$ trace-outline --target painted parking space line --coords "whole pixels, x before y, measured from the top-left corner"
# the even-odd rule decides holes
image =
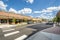
[[[12,35],[19,33],[19,31],[15,31],[10,33],[4,34],[5,37]]]
[[[10,29],[8,30],[3,30],[3,32],[6,32],[14,30],[16,29]]]
[[[27,36],[28,35],[23,35],[19,37],[13,40],[22,40],[26,38]]]

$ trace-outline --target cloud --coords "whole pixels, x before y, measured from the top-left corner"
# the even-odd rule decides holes
[[[10,7],[9,12],[12,12],[17,13],[17,11],[15,9],[11,8]]]
[[[9,12],[12,12],[22,14],[27,14],[32,13],[32,9],[28,8],[25,8],[17,11],[13,8],[11,8],[10,7]]]
[[[58,7],[49,7],[45,9],[42,10],[41,13],[46,12],[47,13],[60,10],[60,6],[56,6]]]
[[[41,11],[34,11],[34,13],[48,13],[53,11],[44,9]]]
[[[60,6],[56,6],[58,7],[49,7],[40,11],[34,11],[34,13],[50,13],[51,12],[60,10]]]
[[[24,8],[20,10],[16,11],[15,9],[11,8],[10,8],[9,12],[12,12],[22,14],[27,14],[36,13],[40,13],[37,15],[41,18],[51,19],[52,18],[56,15],[54,14],[53,16],[53,12],[56,11],[60,10],[60,6],[56,6],[58,7],[49,7],[45,9],[43,9],[40,11],[33,11],[33,13],[31,8]],[[39,14],[40,14],[40,15],[39,16]],[[36,16],[35,15],[35,17],[36,17]]]
[[[31,4],[35,1],[33,0],[28,0],[25,2],[30,3],[31,3]]]
[[[28,8],[26,8],[19,10],[18,13],[26,14],[31,13],[32,13],[32,9]]]
[[[55,13],[53,16],[53,13],[43,13],[38,16],[40,18],[49,19],[53,19],[55,15]]]
[[[41,11],[35,11],[32,13],[41,13]]]
[[[60,6],[56,6],[58,7],[51,7],[47,8],[47,10],[54,11],[60,10]]]
[[[3,3],[5,2],[1,1],[0,2],[0,9],[2,10],[6,10],[7,5]]]
[[[53,13],[50,13],[50,15],[48,14],[46,15],[42,14],[39,16],[37,17],[41,18],[48,19],[53,19],[55,17],[51,15]]]
[[[37,13],[38,14],[39,12],[40,16],[37,17],[43,18],[50,19],[54,17],[55,15],[56,14],[53,15],[54,10],[55,11],[59,11],[60,10],[60,6],[55,6],[57,7],[53,6],[55,7],[49,7],[45,9],[43,9],[40,11],[35,11],[32,13]]]

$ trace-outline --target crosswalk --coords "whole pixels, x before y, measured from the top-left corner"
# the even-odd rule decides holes
[[[12,35],[19,33],[19,31],[16,31],[14,32],[9,33],[3,35],[6,37]]]
[[[8,29],[10,30],[3,30],[4,36],[7,40],[23,40],[28,36],[24,34],[22,35],[20,35],[21,32],[17,30],[13,29]],[[5,40],[4,38],[3,40]]]
[[[25,40],[25,38],[26,38],[31,34],[36,31],[38,31],[36,29],[28,28],[24,28],[16,27],[18,28],[12,27],[14,28],[8,27],[6,27],[1,30],[0,28],[0,40]]]
[[[22,40],[26,38],[28,36],[26,35],[22,35],[22,36],[15,39],[16,40]]]
[[[14,30],[16,29],[8,29],[10,30],[5,30],[2,32],[6,32]]]

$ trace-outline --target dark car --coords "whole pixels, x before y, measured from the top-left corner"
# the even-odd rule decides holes
[[[30,21],[28,22],[26,23],[28,24],[32,24],[34,23]]]
[[[47,25],[53,25],[55,23],[49,22],[47,23],[45,24]]]

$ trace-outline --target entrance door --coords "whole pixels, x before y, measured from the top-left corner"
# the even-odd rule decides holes
[[[9,19],[9,24],[12,24],[13,20],[11,19]]]

